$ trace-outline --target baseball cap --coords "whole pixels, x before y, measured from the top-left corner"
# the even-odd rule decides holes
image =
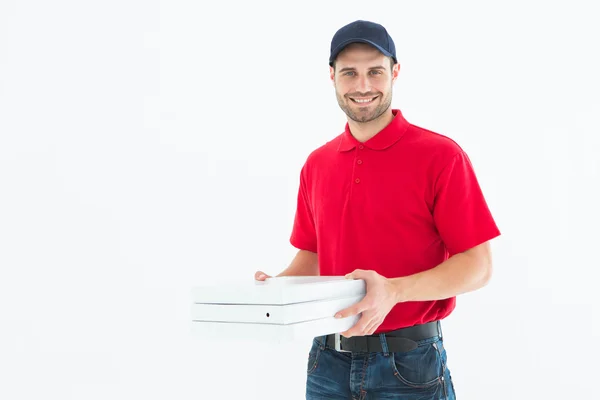
[[[385,55],[392,58],[397,63],[395,44],[385,28],[380,24],[368,21],[358,20],[344,26],[337,31],[333,37],[331,43],[331,49],[329,61],[329,65],[333,67],[333,63],[340,52],[348,45],[352,43],[366,43],[372,45]]]

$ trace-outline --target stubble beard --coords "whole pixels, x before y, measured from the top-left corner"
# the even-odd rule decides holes
[[[392,96],[390,90],[386,96],[382,98],[382,93],[379,93],[380,99],[376,99],[379,103],[371,112],[365,113],[367,107],[358,107],[358,112],[354,112],[352,105],[356,105],[351,100],[338,93],[336,88],[336,95],[339,106],[348,117],[349,118],[356,122],[365,123],[372,121],[380,117],[391,105]]]

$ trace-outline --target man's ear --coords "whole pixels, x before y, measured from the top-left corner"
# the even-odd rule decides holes
[[[335,75],[335,70],[334,68],[330,66],[329,69],[330,67],[330,78],[332,82],[333,83],[334,83]]]
[[[392,82],[394,83],[398,77],[400,70],[400,65],[399,63],[395,63],[392,70]]]

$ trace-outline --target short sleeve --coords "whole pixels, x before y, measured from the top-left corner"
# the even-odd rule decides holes
[[[445,244],[450,256],[467,250],[500,235],[500,233],[487,204],[469,158],[465,152],[461,151],[444,167],[435,184],[435,196],[433,208],[433,214],[434,222],[442,240]]]
[[[317,253],[317,238],[313,214],[311,209],[307,186],[306,166],[301,170],[299,188],[297,198],[297,205],[290,242],[293,246],[301,250],[305,250]]]

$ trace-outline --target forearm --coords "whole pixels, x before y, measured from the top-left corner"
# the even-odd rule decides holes
[[[456,254],[432,269],[409,276],[390,279],[399,302],[440,300],[449,298],[478,289],[486,285],[491,275],[491,259],[467,252]]]
[[[300,250],[296,255],[288,267],[283,271],[276,277],[285,276],[315,276],[319,275],[319,270],[317,254],[309,251],[304,250]]]

